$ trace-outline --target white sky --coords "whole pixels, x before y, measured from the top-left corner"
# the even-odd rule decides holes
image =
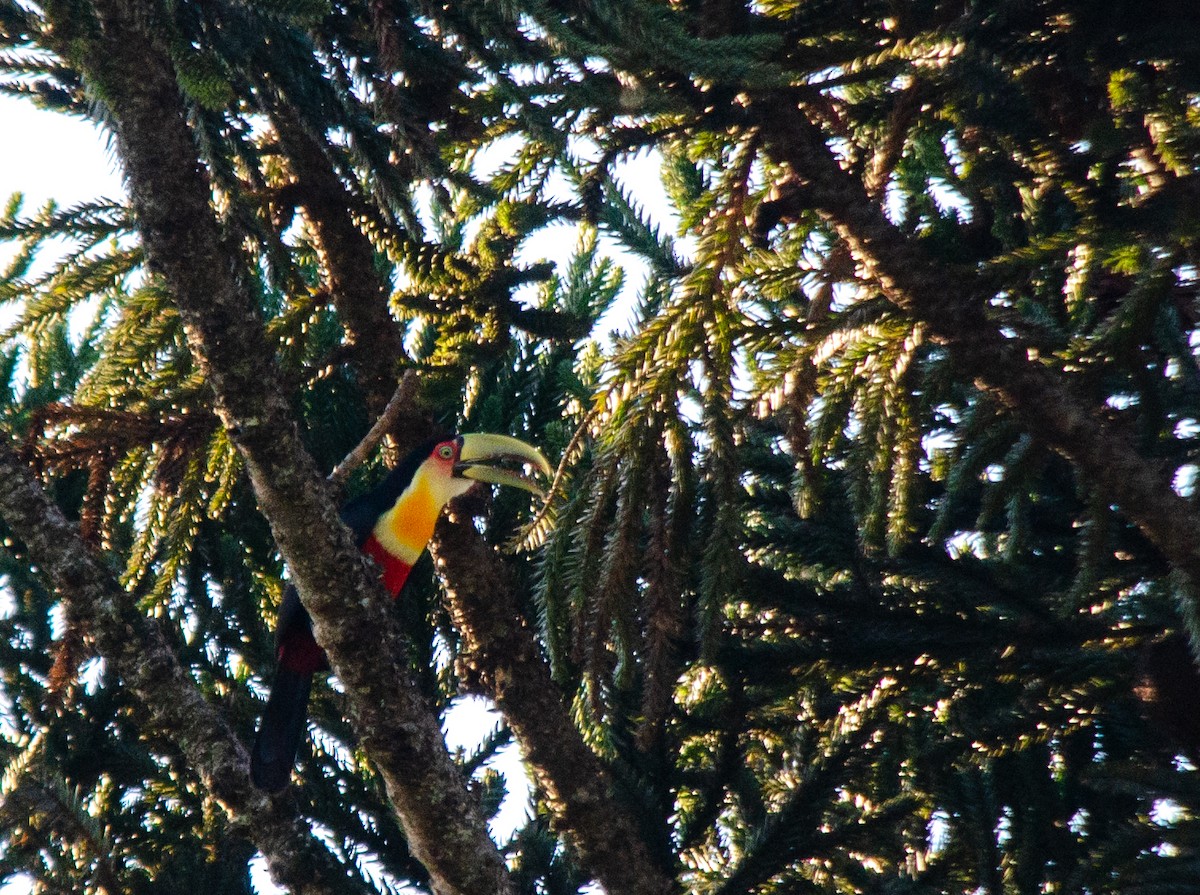
[[[30,102],[4,96],[0,97],[0,164],[0,201],[5,201],[13,193],[19,191],[26,195],[26,209],[35,208],[52,198],[64,206],[99,197],[115,197],[123,192],[114,157],[108,150],[106,139],[91,124],[60,114],[40,110]]]

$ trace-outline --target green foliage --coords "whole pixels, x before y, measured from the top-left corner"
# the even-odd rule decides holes
[[[681,2],[398,5],[222,2],[154,4],[229,245],[237,247],[308,449],[329,470],[369,429],[372,396],[334,288],[328,217],[343,211],[376,263],[354,272],[390,300],[388,312],[438,426],[518,434],[561,463],[547,502],[532,512],[524,495],[496,494],[485,534],[506,549],[519,597],[585,742],[606,762],[652,853],[691,892],[1187,892],[1196,878],[1198,841],[1195,706],[1166,704],[1168,677],[1196,679],[1183,639],[1179,580],[1106,496],[969,376],[954,350],[886,298],[849,225],[815,214],[807,176],[770,154],[771,111],[786,97],[824,137],[866,202],[882,208],[950,301],[968,302],[1054,377],[1111,419],[1190,496],[1195,486],[1200,409],[1195,173],[1200,165],[1197,17],[1182,3],[1148,16],[1130,4]],[[26,213],[15,196],[0,217],[0,238],[15,252],[0,277],[0,417],[87,539],[167,632],[198,687],[248,739],[274,659],[269,624],[281,594],[282,564],[167,291],[146,263],[128,208],[117,200]],[[26,873],[38,891],[248,891],[252,846],[99,658],[11,537],[0,551],[0,879]],[[337,687],[318,682],[300,799],[352,884],[383,893],[430,884],[354,736]],[[105,122],[40,13],[0,0],[0,89]],[[459,636],[424,562],[399,606],[414,669],[431,704],[444,711],[459,691]],[[503,843],[519,892],[574,893],[590,882],[552,826],[548,795],[535,789],[532,816]],[[462,761],[488,814],[517,786],[487,764],[511,734],[503,727]],[[648,150],[660,161],[667,211],[622,166]],[[317,174],[342,191],[333,211],[313,193]],[[348,485],[358,492],[383,471],[376,459]]]

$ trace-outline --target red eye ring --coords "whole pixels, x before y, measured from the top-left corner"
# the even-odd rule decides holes
[[[454,448],[450,445],[443,445],[438,448],[437,454],[439,458],[448,460],[454,456]]]

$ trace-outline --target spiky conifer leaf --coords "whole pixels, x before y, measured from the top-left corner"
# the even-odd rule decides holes
[[[684,887],[726,891],[1136,891],[1185,882],[1195,835],[1193,788],[1160,717],[1166,680],[1188,680],[1189,661],[1160,664],[1187,593],[1104,491],[1053,452],[955,347],[951,321],[963,308],[1130,439],[1137,456],[1192,486],[1196,459],[1195,285],[1196,17],[1177,3],[1153,17],[1091,5],[970,7],[826,2],[718,3],[452,4],[438,10],[283,3],[164,6],[195,144],[235,266],[262,318],[308,448],[329,469],[370,424],[357,352],[364,341],[335,288],[334,209],[346,214],[338,238],[361,242],[356,271],[386,295],[440,425],[506,432],[537,442],[562,466],[547,507],[501,491],[484,530],[499,543],[532,518],[539,554],[506,553],[519,609],[539,631],[554,675],[658,863]],[[273,656],[269,628],[283,568],[228,433],[215,432],[208,390],[164,281],[146,275],[124,210],[23,215],[11,203],[0,231],[16,248],[0,296],[22,308],[3,353],[4,416],[30,443],[55,494],[153,606],[201,692],[246,731]],[[252,845],[182,763],[170,737],[145,732],[143,707],[125,703],[110,670],[88,679],[80,719],[48,712],[49,654],[88,633],[60,623],[58,601],[11,550],[0,556],[13,596],[2,623],[5,762],[26,737],[53,730],[58,763],[80,737],[106,746],[54,769],[106,822],[129,889],[246,890]],[[305,802],[351,887],[384,892],[427,885],[331,687],[318,686],[312,718],[317,747],[299,762]],[[0,39],[11,84],[87,115],[80,78],[51,51],[43,11],[0,4]],[[423,569],[401,611],[420,685],[436,706],[454,692],[461,638]],[[574,892],[589,882],[547,820],[553,800],[539,791],[536,819],[509,845],[520,891]],[[91,885],[94,871],[51,847],[6,840],[3,873],[25,869],[45,888]],[[616,239],[650,269],[620,341],[594,330],[602,312],[621,307],[621,281],[590,226]],[[614,181],[619,160],[646,147],[662,151],[670,226],[644,208],[639,184]],[[531,240],[583,222],[578,251],[552,275]],[[894,301],[897,274],[923,273],[944,313],[917,323],[919,301]],[[307,161],[281,136],[289,125],[319,147]],[[305,176],[320,171],[332,196],[322,214]],[[58,237],[70,241],[65,261],[35,264]],[[1171,821],[1150,817],[1163,796],[1183,807]],[[356,494],[380,471],[371,463],[348,486]],[[815,133],[816,159],[788,157]],[[879,259],[892,238],[903,263]]]

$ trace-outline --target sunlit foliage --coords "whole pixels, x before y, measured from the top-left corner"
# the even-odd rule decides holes
[[[372,4],[273,1],[157,4],[226,234],[240,249],[308,448],[327,471],[357,444],[402,370],[420,373],[422,405],[442,428],[509,432],[541,445],[561,465],[545,507],[497,494],[487,536],[505,548],[529,617],[579,731],[612,771],[653,855],[691,892],[968,893],[1189,891],[1200,869],[1196,668],[1184,642],[1200,633],[1179,579],[1105,494],[964,371],[953,349],[886,296],[843,228],[815,212],[806,175],[775,155],[778,102],[800,108],[872,207],[881,209],[950,302],[965,302],[1116,425],[1191,496],[1200,430],[1196,181],[1200,151],[1200,20],[1187,4],[999,3],[719,2]],[[272,663],[271,621],[285,572],[167,292],[145,265],[131,212],[116,198],[74,208],[27,209],[14,197],[0,220],[0,236],[17,251],[0,281],[7,322],[0,348],[0,418],[89,540],[167,631],[196,682],[249,738]],[[0,877],[26,873],[39,891],[248,891],[252,848],[165,738],[148,736],[121,686],[10,537],[0,558],[6,586],[0,605]],[[428,884],[344,716],[337,687],[317,687],[312,753],[302,761],[304,810],[356,886],[383,893]],[[0,0],[0,88],[104,125],[103,97],[91,97],[38,11]],[[425,565],[399,610],[427,698],[443,710],[459,690],[456,633]],[[537,789],[532,818],[502,843],[522,892],[576,893],[589,881],[555,835]],[[386,296],[390,342],[355,319],[368,295]],[[371,264],[339,268],[339,220],[366,246]],[[478,772],[479,793],[491,810],[521,783]],[[503,728],[461,763],[476,772],[510,739]],[[651,154],[660,180],[637,183],[626,164]],[[357,492],[381,473],[382,455],[348,485]]]

